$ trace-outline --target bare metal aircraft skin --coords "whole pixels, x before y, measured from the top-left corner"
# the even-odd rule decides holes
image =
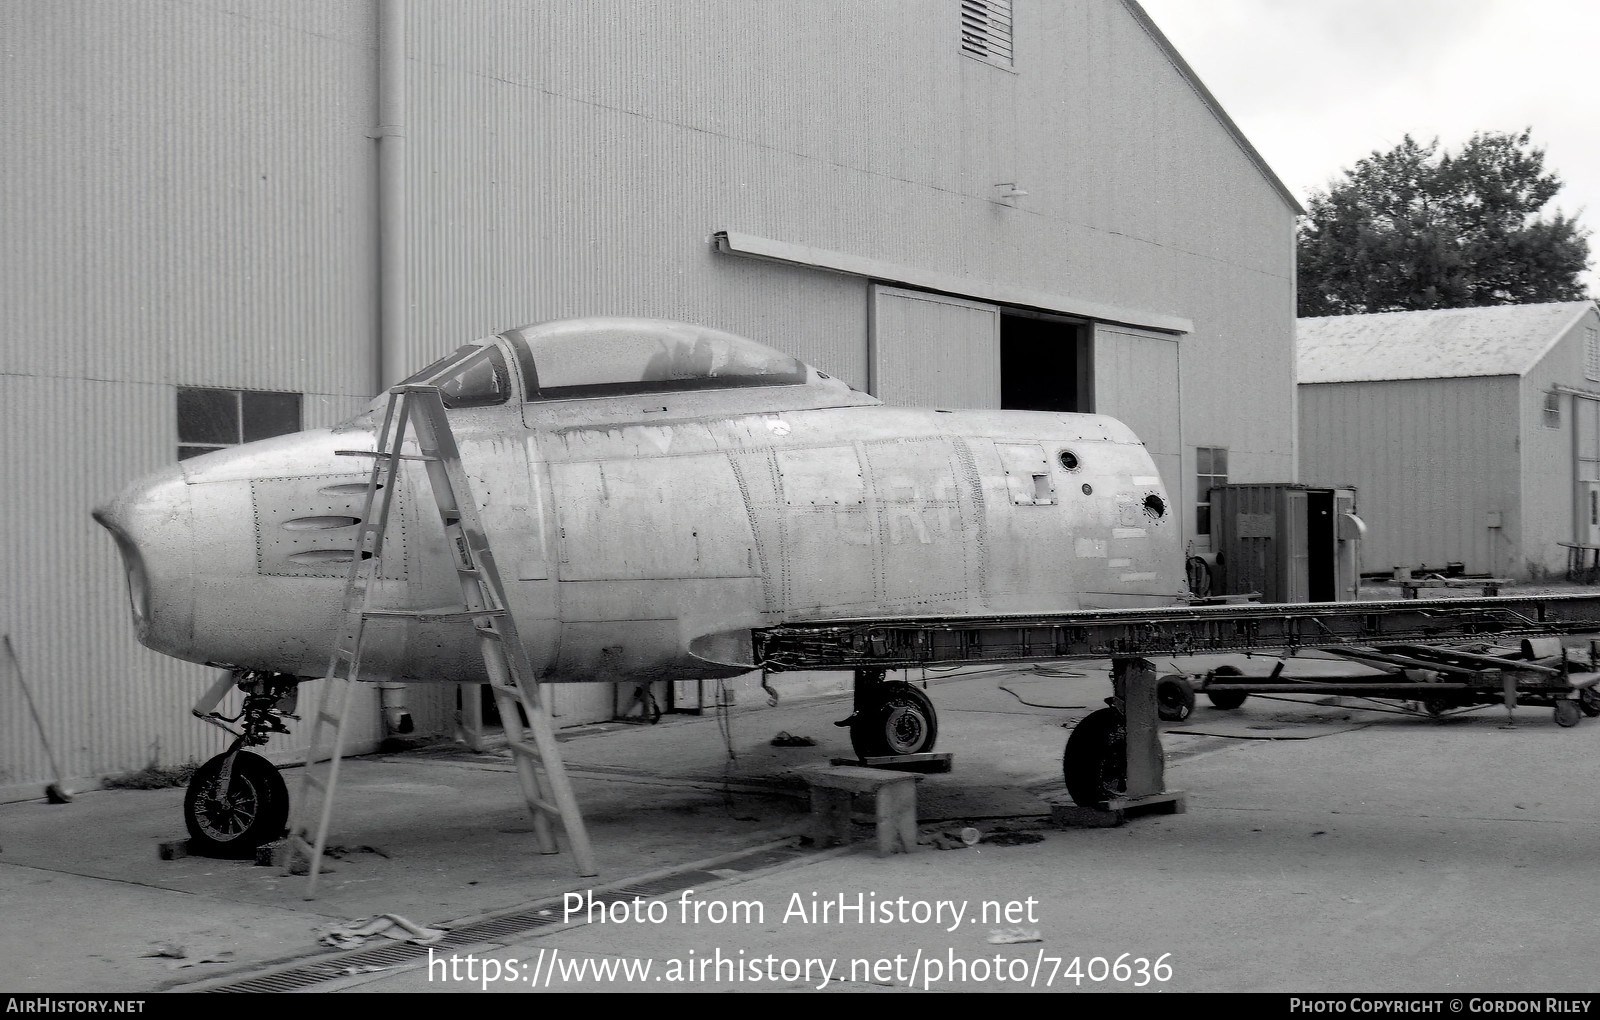
[[[531,662],[546,683],[727,677],[753,668],[750,629],[783,623],[881,615],[966,615],[1172,605],[1182,590],[1178,522],[1147,450],[1124,424],[1105,416],[1048,412],[893,408],[768,347],[712,329],[655,320],[600,318],[546,323],[484,338],[412,380],[440,385],[480,514]],[[373,451],[383,400],[349,422],[208,453],[138,481],[94,515],[115,537],[127,576],[134,625],[142,643],[178,659],[300,678],[322,676],[345,622],[341,604],[371,460],[340,451]],[[423,611],[459,603],[460,589],[423,473],[409,462],[387,532],[373,608]],[[483,681],[486,673],[471,628],[410,619],[385,624],[364,651],[362,680]]]

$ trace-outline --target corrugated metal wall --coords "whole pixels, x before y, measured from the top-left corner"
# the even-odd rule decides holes
[[[456,339],[524,321],[607,310],[698,318],[788,349],[859,386],[865,385],[863,286],[848,276],[750,264],[711,254],[710,235],[720,228],[927,270],[1187,317],[1197,324],[1182,396],[1206,445],[1228,446],[1239,478],[1293,477],[1293,212],[1119,0],[1033,6],[1018,14],[1015,74],[960,55],[958,2],[859,4],[840,0],[718,1],[689,6],[634,0],[597,0],[572,7],[483,0],[440,20],[415,7],[408,172],[416,183],[412,279],[450,283],[418,292],[417,361]],[[998,182],[1016,182],[1030,193],[1011,207],[996,201]]]
[[[221,731],[197,723],[187,710],[210,681],[210,671],[148,652],[134,638],[114,545],[88,514],[130,480],[175,460],[177,384],[302,391],[306,425],[328,424],[355,411],[373,386],[373,235],[370,149],[372,57],[370,5],[267,1],[219,3],[21,0],[0,6],[0,36],[6,39],[0,158],[0,304],[7,312],[8,339],[0,348],[0,463],[6,464],[0,628],[11,634],[61,767],[79,777],[207,756],[222,748]],[[6,720],[0,756],[0,798],[49,778],[49,765],[13,677],[0,675],[0,713]]]
[[[1600,380],[1586,379],[1585,346],[1587,329],[1600,328],[1600,313],[1591,310],[1569,329],[1521,379],[1522,474],[1521,483],[1522,510],[1516,565],[1519,577],[1563,576],[1568,554],[1557,542],[1588,539],[1579,535],[1574,515],[1577,501],[1577,445],[1574,434],[1578,424],[1575,397],[1557,390],[1558,386],[1600,393]],[[1547,424],[1544,411],[1546,394],[1556,391],[1560,409],[1559,422],[1553,427]]]
[[[1369,528],[1361,547],[1362,570],[1380,571],[1399,566],[1440,566],[1450,561],[1464,562],[1469,571],[1519,576],[1515,543],[1520,516],[1519,421],[1519,380],[1511,377],[1301,385],[1301,452],[1303,481],[1313,485],[1353,485],[1357,491],[1357,511]],[[1491,530],[1488,514],[1500,512],[1504,527]]]
[[[1030,5],[1018,11],[1014,73],[960,55],[958,1],[708,0],[701,2],[476,0],[456,4],[394,3],[406,26],[405,113],[407,341],[402,360],[419,366],[465,339],[533,320],[598,313],[649,314],[703,321],[785,348],[862,388],[868,383],[869,281],[714,254],[711,233],[721,229],[1194,320],[1183,346],[1184,457],[1197,441],[1230,447],[1238,480],[1292,475],[1293,213],[1125,4],[1115,0]],[[138,767],[157,743],[166,762],[208,751],[214,739],[185,714],[207,677],[133,645],[110,541],[87,521],[89,508],[173,453],[176,384],[303,391],[308,426],[336,419],[376,389],[375,0],[15,0],[0,7],[7,54],[2,105],[0,286],[14,340],[0,349],[0,382],[9,398],[0,450],[15,472],[1,627],[14,634],[75,772]],[[40,756],[5,752],[0,787],[47,778]],[[994,201],[1000,181],[1030,192],[1013,207]]]

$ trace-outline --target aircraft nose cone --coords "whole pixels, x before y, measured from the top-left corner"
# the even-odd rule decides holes
[[[122,560],[133,620],[140,641],[153,648],[167,652],[192,630],[192,567],[189,557],[193,545],[189,493],[181,466],[174,466],[137,480],[111,501],[95,509],[91,516],[113,536]]]

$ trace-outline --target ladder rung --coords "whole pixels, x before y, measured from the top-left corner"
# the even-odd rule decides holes
[[[317,717],[320,721],[324,721],[332,724],[336,727],[341,726],[341,721],[340,717],[329,712],[325,711],[319,711]]]
[[[385,459],[394,459],[414,461],[438,461],[442,459],[437,456],[424,454],[420,455],[412,454],[397,454],[387,451],[363,450],[337,450],[334,454],[345,456],[370,457]]]
[[[403,618],[425,620],[473,619],[489,616],[503,616],[506,610],[493,608],[486,608],[474,610],[457,607],[443,607],[429,610],[364,610],[363,616],[369,618]]]
[[[542,761],[542,756],[537,746],[523,741],[508,742],[508,746],[512,752],[522,754],[536,760]]]
[[[326,784],[322,778],[307,771],[302,780],[309,786],[325,792],[327,788]],[[308,762],[307,768],[310,767]]]
[[[531,808],[548,816],[559,818],[560,814],[559,810],[556,806],[532,796],[527,796],[526,801]]]

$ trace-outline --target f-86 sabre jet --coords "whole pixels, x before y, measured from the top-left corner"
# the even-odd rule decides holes
[[[1126,425],[1103,415],[1011,410],[958,410],[891,406],[780,351],[719,330],[669,321],[612,317],[565,320],[507,330],[470,343],[405,382],[437,387],[529,661],[541,683],[610,683],[729,678],[756,669],[752,631],[779,624],[883,616],[964,616],[1172,606],[1184,589],[1179,525],[1150,454]],[[246,693],[243,746],[284,731],[298,683],[323,676],[345,622],[344,598],[371,466],[349,452],[375,452],[387,397],[344,423],[205,453],[135,482],[94,516],[116,538],[139,641],[174,658],[229,670],[196,714],[211,712],[235,683]],[[415,467],[401,474],[369,603],[398,614],[435,607],[460,596],[442,526]],[[216,849],[257,845],[280,835],[289,800],[274,766],[236,746],[203,766],[196,784],[214,783],[223,758],[254,807],[241,818],[224,791],[191,792],[186,813],[192,836]],[[469,630],[418,617],[389,624],[361,657],[360,681],[485,683],[485,662]],[[850,737],[860,757],[931,752],[937,737],[936,711],[923,689],[859,670]]]

